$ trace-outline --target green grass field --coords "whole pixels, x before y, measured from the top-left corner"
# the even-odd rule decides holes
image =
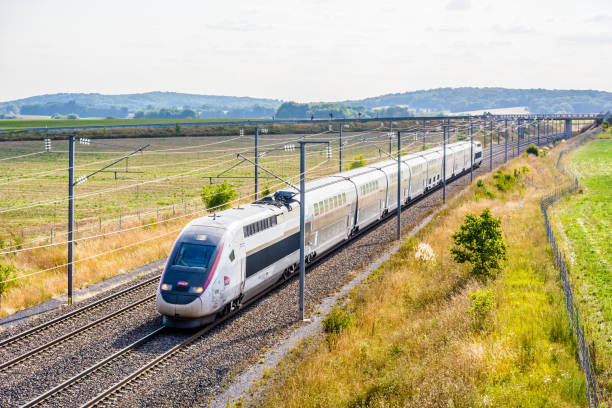
[[[583,187],[582,192],[572,195],[553,207],[553,221],[556,229],[571,263],[571,279],[574,285],[579,307],[590,338],[594,340],[596,352],[596,362],[600,376],[607,388],[607,393],[612,393],[612,325],[612,165],[612,139],[604,135],[577,150],[564,159],[564,163],[578,178]]]
[[[156,124],[164,124],[173,125],[177,123],[204,123],[220,121],[247,121],[244,119],[197,119],[193,118],[181,119],[149,119],[145,118],[137,119],[129,119],[79,119],[75,120],[61,119],[0,119],[0,129],[42,128],[67,127],[96,126],[129,125]]]

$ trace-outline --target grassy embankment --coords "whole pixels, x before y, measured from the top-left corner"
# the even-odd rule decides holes
[[[574,286],[577,303],[589,337],[594,342],[595,360],[599,382],[608,396],[612,395],[612,220],[612,131],[607,132],[570,154],[563,161],[566,167],[577,176],[583,188],[580,192],[568,197],[553,207],[552,220],[560,242],[571,264],[571,279]]]
[[[341,329],[305,343],[284,360],[276,371],[268,373],[262,406],[299,407],[538,407],[573,407],[586,405],[586,382],[576,360],[575,346],[565,310],[563,294],[553,262],[539,206],[539,199],[552,184],[555,171],[552,159],[530,157],[511,162],[505,170],[510,173],[526,164],[531,170],[527,182],[486,178],[435,218],[431,224],[409,241],[360,288],[353,293],[345,307],[336,309],[330,317]],[[451,233],[457,230],[466,213],[479,213],[485,208],[490,208],[494,216],[501,217],[505,240],[508,246],[508,261],[496,279],[485,283],[469,278],[469,266],[456,264],[450,256]],[[472,306],[471,294],[479,290],[491,290],[494,305],[481,321],[468,312]],[[421,242],[431,246],[434,256],[430,261],[415,258],[417,247]]]

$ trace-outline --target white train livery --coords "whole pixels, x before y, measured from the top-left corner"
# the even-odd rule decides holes
[[[299,268],[299,207],[301,200],[299,192],[289,187],[253,203],[239,206],[191,221],[179,235],[169,256],[161,278],[157,293],[157,309],[163,316],[165,325],[175,327],[197,327],[211,322],[218,316],[238,307],[244,302],[254,297],[281,279],[288,278]],[[309,263],[365,227],[377,222],[389,212],[397,208],[397,160],[391,159],[329,176],[306,183],[305,232],[305,260]],[[401,161],[401,203],[406,204],[442,183],[442,148],[438,147],[404,156]],[[446,146],[446,178],[450,179],[470,169],[470,142],[457,142]],[[474,142],[472,164],[477,168],[482,161],[482,148],[480,142]]]

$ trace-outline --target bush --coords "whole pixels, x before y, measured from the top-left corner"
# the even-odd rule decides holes
[[[360,155],[353,157],[352,161],[349,167],[349,169],[353,169],[365,166],[367,164],[365,160],[363,155]]]
[[[3,294],[9,287],[13,282],[5,282],[8,280],[13,279],[16,275],[14,266],[8,265],[4,265],[0,264],[0,306],[1,304],[1,299]]]
[[[536,156],[539,156],[539,148],[535,145],[531,144],[525,150],[527,154],[532,154]]]
[[[207,209],[222,210],[227,208],[230,206],[230,202],[237,198],[238,194],[234,186],[226,183],[219,184],[203,185],[201,194],[202,200]]]
[[[608,121],[603,121],[602,124],[602,128],[604,129],[608,129],[610,125]]]
[[[515,181],[515,177],[508,173],[503,172],[502,170],[498,170],[493,176],[494,182],[495,187],[499,190],[503,192],[507,192],[511,191],[514,187]]]
[[[453,257],[456,262],[461,263],[468,262],[472,264],[471,275],[483,280],[494,277],[494,272],[501,268],[501,262],[506,259],[506,245],[502,236],[501,223],[501,219],[492,216],[490,211],[487,207],[478,217],[472,214],[467,214],[463,223],[458,231],[452,234],[455,247],[450,250]]]
[[[468,310],[468,314],[472,315],[474,326],[478,329],[483,329],[485,320],[494,304],[494,298],[493,294],[491,290],[479,290],[469,294],[471,300],[471,304]]]
[[[71,113],[66,116],[66,119],[72,120],[76,120],[79,119],[79,115],[75,114],[76,113]]]
[[[484,179],[478,179],[477,183],[476,184],[476,190],[474,196],[476,200],[478,200],[482,198],[493,199],[497,198],[496,194],[491,191],[487,185],[483,180]]]
[[[344,330],[349,328],[351,324],[351,318],[349,314],[343,308],[335,307],[332,311],[323,321],[323,327],[325,332],[332,334],[337,334]]]

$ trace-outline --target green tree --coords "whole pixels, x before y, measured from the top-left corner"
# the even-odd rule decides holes
[[[237,198],[238,194],[234,186],[226,183],[219,184],[203,185],[201,194],[202,200],[207,209],[222,210],[227,208],[230,206],[230,202]]]
[[[360,155],[353,157],[351,163],[349,167],[349,169],[353,169],[365,166],[367,164],[365,159],[363,155]]]
[[[455,261],[459,263],[470,262],[472,266],[471,274],[476,277],[483,280],[494,277],[494,272],[500,269],[502,261],[506,259],[506,245],[503,238],[501,227],[501,219],[492,216],[490,211],[487,207],[478,217],[472,214],[466,214],[464,221],[459,230],[452,235],[455,247],[450,249]]]

